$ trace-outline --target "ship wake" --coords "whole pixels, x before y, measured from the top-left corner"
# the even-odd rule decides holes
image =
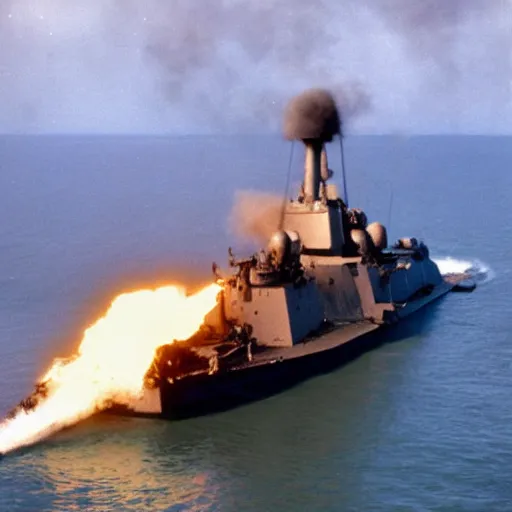
[[[57,359],[46,374],[40,379],[33,394],[21,402],[15,410],[0,425],[0,454],[33,444],[106,408],[113,402],[128,405],[139,398],[143,392],[144,378],[153,361],[158,348],[176,341],[189,339],[200,327],[206,315],[215,307],[220,287],[213,283],[193,295],[187,296],[184,289],[173,286],[166,286],[152,290],[142,290],[119,295],[112,303],[106,314],[85,331],[76,355],[66,359]]]
[[[495,275],[494,271],[485,263],[478,259],[461,259],[448,256],[446,257],[433,258],[443,276],[450,274],[461,274],[465,273],[469,274],[472,278],[481,283],[485,283],[494,279]]]

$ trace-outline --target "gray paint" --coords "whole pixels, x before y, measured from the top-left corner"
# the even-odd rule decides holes
[[[295,201],[288,203],[284,219],[284,229],[298,232],[305,249],[313,249],[328,250],[335,254],[340,255],[344,241],[341,217],[337,210],[321,203],[317,202],[312,205],[304,204]]]
[[[304,287],[296,288],[291,284],[286,284],[282,286],[253,287],[250,302],[243,302],[240,290],[232,287],[226,288],[226,314],[227,318],[239,324],[248,323],[253,327],[253,334],[257,341],[258,345],[273,347],[289,347],[301,341],[305,337],[318,328],[324,319],[324,313],[320,296],[315,283],[310,281]]]
[[[388,281],[381,279],[377,268],[369,268],[369,273],[376,302],[380,303],[391,302],[403,302],[408,300],[416,291],[429,285],[435,286],[441,284],[442,278],[438,268],[432,260],[428,259],[417,261],[411,259],[407,262],[411,265],[408,270],[400,270],[391,274]],[[390,265],[385,265],[386,268],[390,268]]]

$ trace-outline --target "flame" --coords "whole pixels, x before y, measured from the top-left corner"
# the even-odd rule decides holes
[[[126,404],[142,396],[145,375],[155,357],[155,352],[160,346],[191,337],[199,328],[207,314],[215,307],[220,289],[219,284],[211,284],[193,295],[186,297],[184,289],[173,286],[166,286],[153,290],[143,290],[122,294],[115,298],[105,315],[86,330],[76,355],[68,360],[56,360],[50,369],[41,380],[47,387],[47,396],[31,411],[21,410],[14,418],[6,420],[0,425],[0,454],[32,444],[105,408],[112,401]]]

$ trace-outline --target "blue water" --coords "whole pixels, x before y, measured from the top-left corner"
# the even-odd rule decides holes
[[[512,331],[510,327],[512,276],[508,258],[512,251],[512,211],[509,206],[512,189],[512,138],[461,137],[358,137],[345,140],[350,205],[364,208],[370,220],[380,220],[389,226],[391,238],[415,235],[425,240],[436,258],[455,258],[444,265],[477,264],[488,276],[474,294],[450,295],[407,323],[389,343],[330,374],[317,377],[272,398],[212,416],[177,422],[120,418],[92,418],[37,445],[0,460],[0,510],[45,510],[388,511],[512,511]],[[0,150],[0,413],[4,413],[28,393],[55,356],[71,354],[84,329],[103,311],[113,296],[125,289],[171,281],[197,282],[209,274],[212,259],[225,265],[227,246],[234,243],[226,223],[236,189],[256,189],[283,193],[290,146],[272,138],[17,137],[1,137]],[[301,176],[300,151],[296,151],[292,177],[292,193]],[[332,147],[330,163],[334,170],[339,170],[337,149]]]

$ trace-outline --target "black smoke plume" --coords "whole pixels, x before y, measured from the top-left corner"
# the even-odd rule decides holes
[[[309,89],[293,98],[288,105],[284,117],[284,134],[286,138],[290,140],[319,139],[327,142],[332,140],[334,136],[340,133],[340,119],[336,103],[332,95],[329,91],[321,89]]]

